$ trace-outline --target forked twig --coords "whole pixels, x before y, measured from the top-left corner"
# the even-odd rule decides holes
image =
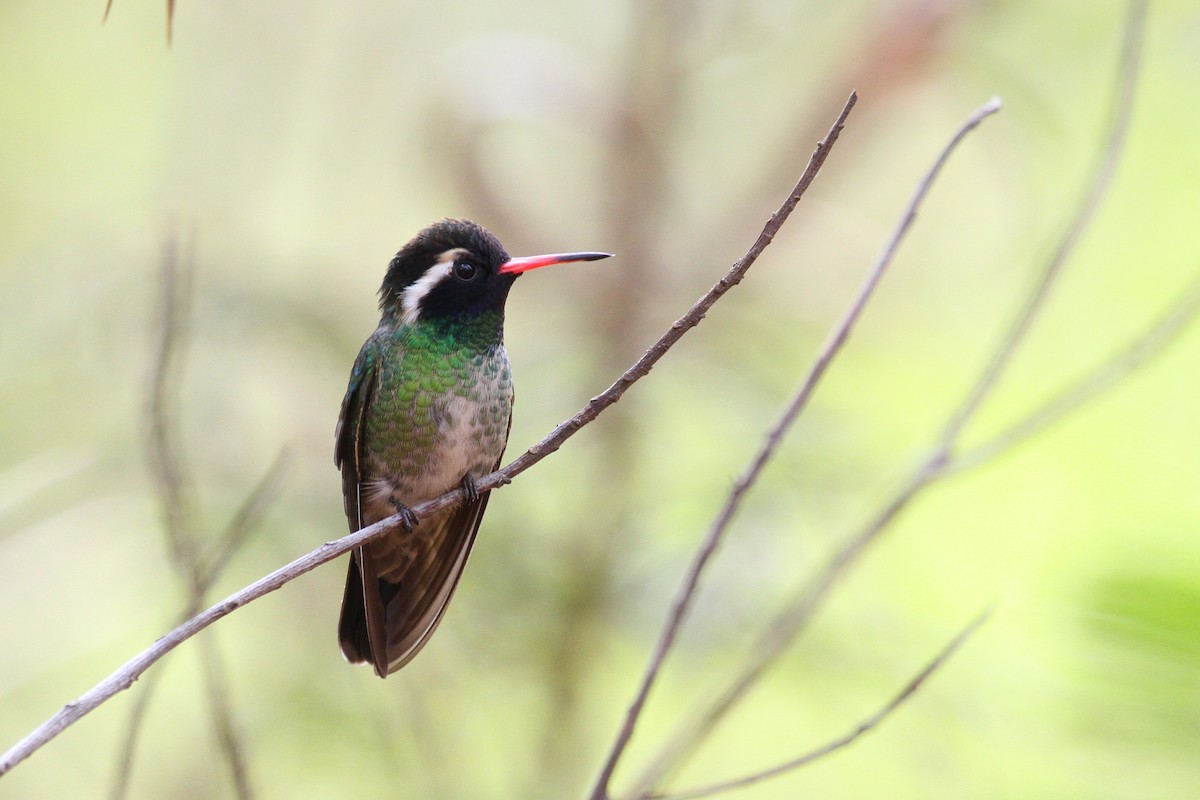
[[[592,800],[607,800],[612,775],[631,738],[655,680],[687,614],[705,568],[721,543],[747,492],[754,485],[786,434],[805,407],[833,359],[845,344],[854,326],[894,258],[900,244],[916,217],[920,206],[952,152],[968,133],[1001,108],[1000,101],[994,98],[970,114],[946,145],[919,184],[900,222],[886,243],[842,317],[834,326],[788,407],[767,434],[760,449],[742,476],[738,478],[689,566],[655,647],[645,673],[591,794]]]
[[[1105,143],[1100,150],[1086,190],[1081,197],[1076,211],[1001,343],[995,350],[976,383],[948,422],[939,442],[949,453],[964,428],[996,386],[1018,348],[1039,316],[1068,259],[1089,227],[1110,187],[1125,143],[1132,115],[1137,78],[1139,72],[1147,4],[1146,0],[1131,0],[1122,36],[1122,47]]]
[[[395,515],[311,551],[236,592],[159,638],[155,643],[135,656],[82,696],[67,705],[0,756],[0,777],[117,693],[131,686],[145,671],[175,647],[239,608],[281,587],[301,575],[403,525],[401,515]],[[628,388],[647,374],[675,343],[702,320],[710,308],[741,280],[774,237],[817,174],[857,97],[851,95],[838,117],[826,146],[819,145],[802,177],[780,209],[775,212],[747,253],[654,344],[620,378],[537,444],[504,467],[477,480],[477,489],[488,492],[505,484],[562,446],[565,441],[620,399]],[[466,497],[460,487],[410,509],[420,517],[462,502]]]
[[[954,636],[933,659],[906,683],[904,687],[883,706],[845,734],[803,754],[771,767],[741,777],[705,787],[679,792],[665,793],[649,793],[641,796],[642,800],[691,800],[745,787],[786,773],[809,764],[848,746],[887,720],[895,711],[912,697],[935,672],[941,668],[990,617],[990,611],[985,611]]]
[[[955,455],[945,468],[945,475],[966,471],[994,458],[1027,440],[1115,386],[1131,373],[1157,356],[1178,338],[1200,313],[1200,271],[1187,289],[1144,330],[1119,351],[1020,419],[987,440]]]

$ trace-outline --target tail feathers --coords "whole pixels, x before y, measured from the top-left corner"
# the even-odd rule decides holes
[[[390,585],[376,577],[373,562],[360,548],[351,553],[338,630],[339,642],[344,656],[351,663],[370,663],[381,678],[386,677],[389,672],[388,660],[385,647],[372,648],[372,641],[384,643],[382,589]],[[394,594],[394,590],[386,594]]]
[[[356,549],[351,555],[339,626],[339,641],[343,653],[350,663],[370,663],[381,678],[400,669],[418,654],[438,626],[454,592],[470,552],[487,499],[485,495],[476,501],[422,521],[414,542],[400,548],[386,541]],[[397,550],[403,557],[399,567],[391,560]],[[381,573],[388,575],[388,580],[380,578]]]
[[[356,554],[351,554],[338,629],[339,643],[344,657],[351,663],[363,663],[370,660],[371,649],[367,630],[361,576],[358,568]]]

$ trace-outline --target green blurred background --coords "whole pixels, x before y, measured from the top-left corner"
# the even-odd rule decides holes
[[[266,515],[208,593],[214,601],[345,530],[331,434],[351,361],[377,319],[374,294],[390,255],[418,228],[440,216],[471,216],[495,231],[513,253],[602,248],[618,259],[536,273],[515,287],[507,333],[519,390],[509,455],[520,453],[603,388],[742,253],[788,190],[852,87],[862,98],[825,171],[750,277],[610,412],[492,500],[474,556],[443,626],[417,661],[385,682],[341,662],[334,634],[345,564],[321,567],[210,630],[254,797],[579,798],[598,770],[690,554],[898,216],[916,180],[962,118],[994,93],[1007,105],[964,144],[935,190],[862,326],[737,520],[614,784],[620,793],[686,714],[737,666],[765,620],[897,486],[977,373],[1071,212],[1103,132],[1124,10],[1120,2],[566,2],[179,3],[169,49],[163,3],[117,0],[104,27],[101,4],[4,0],[0,14],[0,738],[5,748],[167,630],[189,601],[170,559],[146,448],[147,384],[155,354],[162,242],[175,234],[195,265],[186,340],[170,407],[191,485],[189,525],[214,540],[284,447],[287,471]],[[969,618],[994,603],[994,619],[905,708],[850,749],[736,798],[1176,798],[1200,796],[1200,336],[1193,330],[1155,362],[1060,425],[986,466],[928,490],[854,569],[795,648],[668,786],[685,788],[767,766],[841,734],[885,702]],[[1013,370],[967,435],[979,442],[1109,355],[1175,298],[1200,259],[1200,5],[1163,1],[1152,7],[1129,147],[1108,201]],[[163,660],[135,753],[129,798],[236,797],[215,735],[197,641]],[[1,798],[111,797],[126,728],[145,678],[0,780]]]

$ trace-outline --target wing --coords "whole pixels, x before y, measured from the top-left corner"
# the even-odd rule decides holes
[[[363,436],[366,411],[375,388],[379,357],[374,335],[362,347],[354,363],[347,391],[343,399],[335,432],[335,466],[341,469],[345,512],[351,532],[362,528],[361,465],[364,457]]]
[[[343,400],[335,432],[335,465],[341,469],[345,513],[351,533],[360,530],[363,522],[361,477],[364,457],[364,431],[365,415],[375,389],[379,356],[373,335],[362,347],[353,366],[347,391]],[[352,664],[372,659],[370,641],[383,641],[383,611],[377,588],[378,582],[369,559],[363,559],[363,548],[357,548],[351,555],[339,624],[339,641],[344,655]]]

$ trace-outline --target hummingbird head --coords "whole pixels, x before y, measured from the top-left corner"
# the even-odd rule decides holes
[[[423,229],[396,254],[390,263],[380,290],[380,307],[385,314],[394,316],[401,324],[412,324],[422,320],[447,320],[472,317],[489,311],[502,309],[512,284],[522,272],[551,264],[602,259],[611,254],[591,252],[553,254],[512,259],[493,234],[472,221],[463,219],[443,219]]]

